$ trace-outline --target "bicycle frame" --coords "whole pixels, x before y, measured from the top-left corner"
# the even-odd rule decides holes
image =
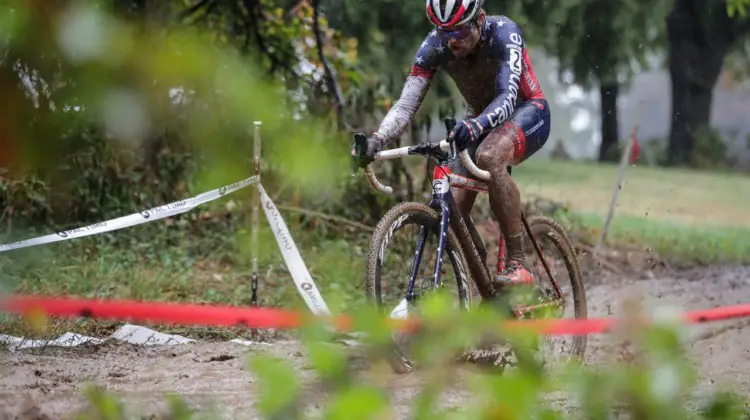
[[[438,235],[437,259],[433,270],[433,287],[439,287],[441,283],[440,275],[442,267],[442,259],[447,243],[448,228],[452,225],[469,264],[469,268],[477,289],[484,300],[492,299],[496,294],[496,290],[491,284],[491,277],[485,261],[481,260],[476,244],[468,230],[463,216],[457,209],[451,187],[474,190],[480,192],[487,192],[488,188],[485,182],[452,174],[447,164],[447,153],[452,151],[452,145],[445,140],[438,143],[426,143],[382,151],[375,155],[375,161],[394,159],[408,156],[419,155],[438,160],[437,164],[433,171],[432,196],[428,206],[440,212],[440,225]],[[422,225],[413,260],[405,298],[392,312],[392,316],[406,303],[414,303],[418,297],[414,292],[417,271],[422,259],[427,233]],[[522,213],[523,225],[554,287],[558,299],[562,298],[562,291],[553,276],[541,249],[533,235],[524,214]],[[462,164],[478,178],[485,181],[489,180],[490,174],[486,171],[479,169],[464,150],[459,155]],[[364,169],[368,180],[374,189],[389,194],[393,192],[392,188],[379,183],[369,163]],[[361,158],[366,146],[366,137],[359,132],[355,137],[352,153],[353,159]],[[514,316],[518,317],[522,314],[549,306],[548,304],[523,306],[512,311]],[[505,255],[505,242],[501,235],[498,257],[498,271],[502,271]],[[359,167],[358,162],[353,161],[353,169]],[[446,128],[450,123],[450,119],[446,119]],[[442,153],[441,159],[435,158]]]

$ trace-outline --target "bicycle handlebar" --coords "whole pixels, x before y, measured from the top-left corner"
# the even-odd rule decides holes
[[[387,194],[392,194],[393,190],[390,186],[386,186],[379,181],[372,170],[372,165],[375,161],[395,159],[413,155],[424,155],[433,152],[437,149],[448,153],[452,152],[452,145],[446,139],[439,142],[425,143],[415,146],[407,146],[378,152],[375,156],[373,162],[368,163],[365,167],[365,173],[371,185],[377,190]],[[359,168],[366,152],[367,142],[366,136],[362,133],[355,133],[352,151],[352,164],[353,174]],[[463,166],[472,174],[481,180],[485,181],[489,181],[490,177],[490,173],[477,167],[468,154],[467,149],[459,153],[459,158]],[[456,122],[454,118],[447,118],[444,120],[447,131],[451,131]]]

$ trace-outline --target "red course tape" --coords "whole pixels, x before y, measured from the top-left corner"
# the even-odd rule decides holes
[[[50,316],[73,317],[88,317],[106,319],[154,322],[187,325],[222,326],[241,326],[251,328],[261,328],[289,329],[300,326],[305,319],[313,316],[291,311],[278,309],[242,307],[219,305],[209,305],[143,302],[124,300],[104,300],[58,297],[7,296],[0,299],[0,311],[23,314],[42,312]],[[605,333],[619,321],[614,318],[591,318],[583,319],[523,320],[505,321],[508,327],[530,328],[547,335],[583,335]],[[732,306],[682,313],[682,319],[689,324],[709,322],[750,316],[750,304]],[[346,316],[333,317],[339,329],[347,329],[349,322]]]

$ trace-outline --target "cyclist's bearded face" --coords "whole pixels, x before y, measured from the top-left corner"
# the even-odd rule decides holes
[[[440,35],[448,39],[447,44],[452,53],[457,57],[464,57],[472,52],[480,37],[480,30],[484,23],[484,15],[480,13],[478,19],[463,26],[443,29],[438,30]]]

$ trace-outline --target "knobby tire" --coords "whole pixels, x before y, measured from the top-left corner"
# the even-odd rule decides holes
[[[545,237],[551,240],[561,254],[570,278],[573,298],[574,319],[587,319],[587,302],[583,278],[574,245],[565,231],[556,221],[546,216],[533,216],[527,219],[531,233],[537,241]],[[583,335],[573,336],[573,348],[571,352],[571,362],[582,362],[587,342],[587,336]],[[525,247],[533,247],[528,237],[528,233],[524,230]],[[543,270],[540,275],[547,278],[547,273]],[[533,254],[538,255],[535,249]]]
[[[391,308],[383,308],[381,297],[382,288],[381,281],[381,265],[380,254],[382,249],[387,246],[394,233],[402,227],[411,224],[430,226],[429,236],[437,238],[441,216],[437,211],[422,203],[412,202],[405,202],[394,205],[379,221],[372,237],[367,258],[366,275],[366,292],[368,299],[375,304],[382,315],[388,315]],[[447,246],[444,253],[456,274],[455,285],[449,285],[441,277],[441,284],[445,287],[456,287],[462,309],[469,309],[472,304],[469,289],[469,281],[466,269],[466,258],[453,229],[449,226],[447,236]],[[389,352],[388,360],[395,373],[408,373],[414,369],[413,361],[405,354],[404,350],[394,339],[392,352]],[[430,257],[425,253],[420,264],[424,264],[425,257]],[[416,248],[417,243],[415,235],[413,244]],[[413,259],[413,254],[408,257]]]

